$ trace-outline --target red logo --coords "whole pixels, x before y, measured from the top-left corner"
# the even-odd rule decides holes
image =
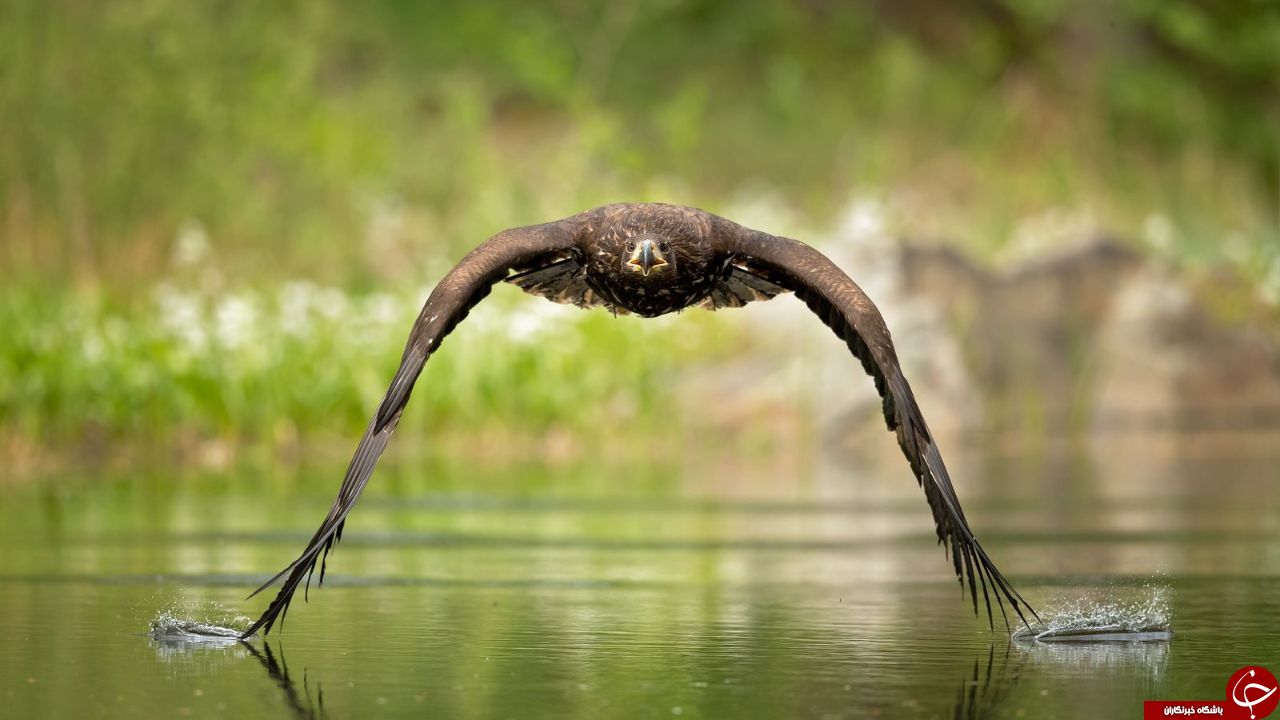
[[[1227,684],[1227,697],[1231,704],[1247,709],[1250,720],[1264,718],[1272,713],[1280,702],[1280,698],[1277,694],[1278,683],[1275,676],[1266,668],[1255,666],[1247,666],[1235,672]]]
[[[1228,720],[1262,720],[1275,711],[1280,701],[1280,686],[1275,677],[1268,669],[1258,666],[1246,666],[1235,672],[1226,683],[1226,700],[1144,701],[1144,720],[1179,717],[1204,716],[1224,718]]]

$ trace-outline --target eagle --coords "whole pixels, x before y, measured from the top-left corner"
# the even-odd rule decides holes
[[[309,584],[318,563],[322,585],[328,553],[341,539],[345,521],[363,491],[400,418],[428,358],[500,280],[534,295],[584,308],[603,307],[615,313],[654,317],[696,306],[710,309],[733,308],[793,291],[844,342],[872,378],[882,401],[884,421],[894,433],[932,512],[937,537],[977,615],[979,587],[990,627],[994,627],[991,601],[994,597],[1007,627],[1006,600],[1028,628],[1024,609],[1039,621],[1039,617],[992,562],[970,528],[938,448],[900,366],[889,331],[877,307],[856,283],[821,252],[799,241],[754,230],[700,209],[657,203],[625,203],[602,206],[558,221],[504,230],[471,251],[434,287],[411,330],[399,367],[355,451],[333,505],[299,557],[249,595],[250,599],[283,578],[281,589],[260,617],[242,634],[245,639],[262,630],[265,635],[285,614],[300,585]]]

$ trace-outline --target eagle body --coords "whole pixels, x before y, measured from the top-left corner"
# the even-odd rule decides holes
[[[256,590],[255,594],[284,577],[282,588],[260,618],[244,634],[245,638],[282,620],[297,589],[309,583],[317,564],[323,583],[327,554],[340,539],[345,521],[372,474],[428,358],[499,281],[511,283],[530,293],[560,303],[653,317],[695,306],[715,310],[794,293],[842,340],[872,378],[883,400],[884,416],[928,502],[938,538],[977,611],[980,593],[992,623],[992,597],[1004,616],[1006,600],[1025,624],[1024,609],[1036,614],[991,561],[969,527],[940,454],[899,363],[888,328],[870,298],[833,262],[805,243],[745,227],[700,209],[655,203],[624,203],[603,206],[553,222],[501,231],[464,257],[434,288],[412,328],[400,364],[349,465],[336,501],[300,556]]]
[[[585,282],[597,296],[616,311],[626,311],[645,317],[653,317],[683,309],[704,299],[724,272],[723,254],[717,252],[710,241],[710,216],[700,211],[653,204],[625,204],[602,207],[589,222],[584,244],[585,262]],[[628,270],[616,260],[627,254],[627,243],[647,239],[667,244],[673,257],[672,271],[644,274]]]

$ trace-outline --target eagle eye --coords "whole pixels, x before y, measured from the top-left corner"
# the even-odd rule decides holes
[[[636,247],[634,241],[627,241],[625,244],[625,248],[627,252],[634,252]]]
[[[665,253],[670,250],[670,245],[668,241],[663,241],[658,244],[658,248],[661,252]]]

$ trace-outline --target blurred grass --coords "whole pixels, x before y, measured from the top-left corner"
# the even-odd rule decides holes
[[[882,197],[893,232],[954,243],[980,258],[1097,231],[1144,239],[1177,263],[1229,266],[1263,285],[1280,283],[1280,6],[1266,1],[1135,0],[1095,5],[1039,0],[990,0],[966,5],[784,2],[367,2],[191,3],[0,0],[0,318],[10,330],[0,341],[0,425],[25,437],[73,441],[89,426],[116,436],[166,434],[176,425],[201,434],[288,435],[336,426],[358,430],[396,360],[424,284],[465,251],[500,228],[557,218],[611,200],[659,200],[702,206],[810,238],[856,197]],[[482,332],[465,327],[427,371],[446,379],[421,388],[411,408],[453,428],[478,428],[498,397],[511,398],[516,425],[578,424],[609,404],[638,407],[664,393],[661,375],[678,358],[718,353],[715,326],[682,319],[678,336],[628,320],[569,314],[544,349],[509,337],[506,330],[531,304]],[[303,336],[284,332],[283,297],[314,291],[316,327]],[[252,339],[228,348],[217,328],[235,326],[237,314],[252,316]],[[196,317],[207,339],[197,347],[172,318],[173,304]]]
[[[60,445],[74,444],[91,431],[101,443],[135,437],[161,447],[190,437],[291,444],[300,438],[333,436],[365,425],[400,358],[407,332],[426,293],[355,295],[309,283],[290,283],[273,292],[247,290],[214,297],[163,285],[140,307],[123,307],[103,298],[70,300],[37,290],[8,290],[0,298],[0,321],[8,330],[0,341],[0,426]],[[590,312],[519,297],[516,288],[504,288],[452,335],[428,365],[404,419],[407,424],[456,436],[510,426],[535,435],[558,431],[588,433],[605,419],[623,429],[669,427],[672,368],[732,351],[731,331],[686,315],[654,322]]]

